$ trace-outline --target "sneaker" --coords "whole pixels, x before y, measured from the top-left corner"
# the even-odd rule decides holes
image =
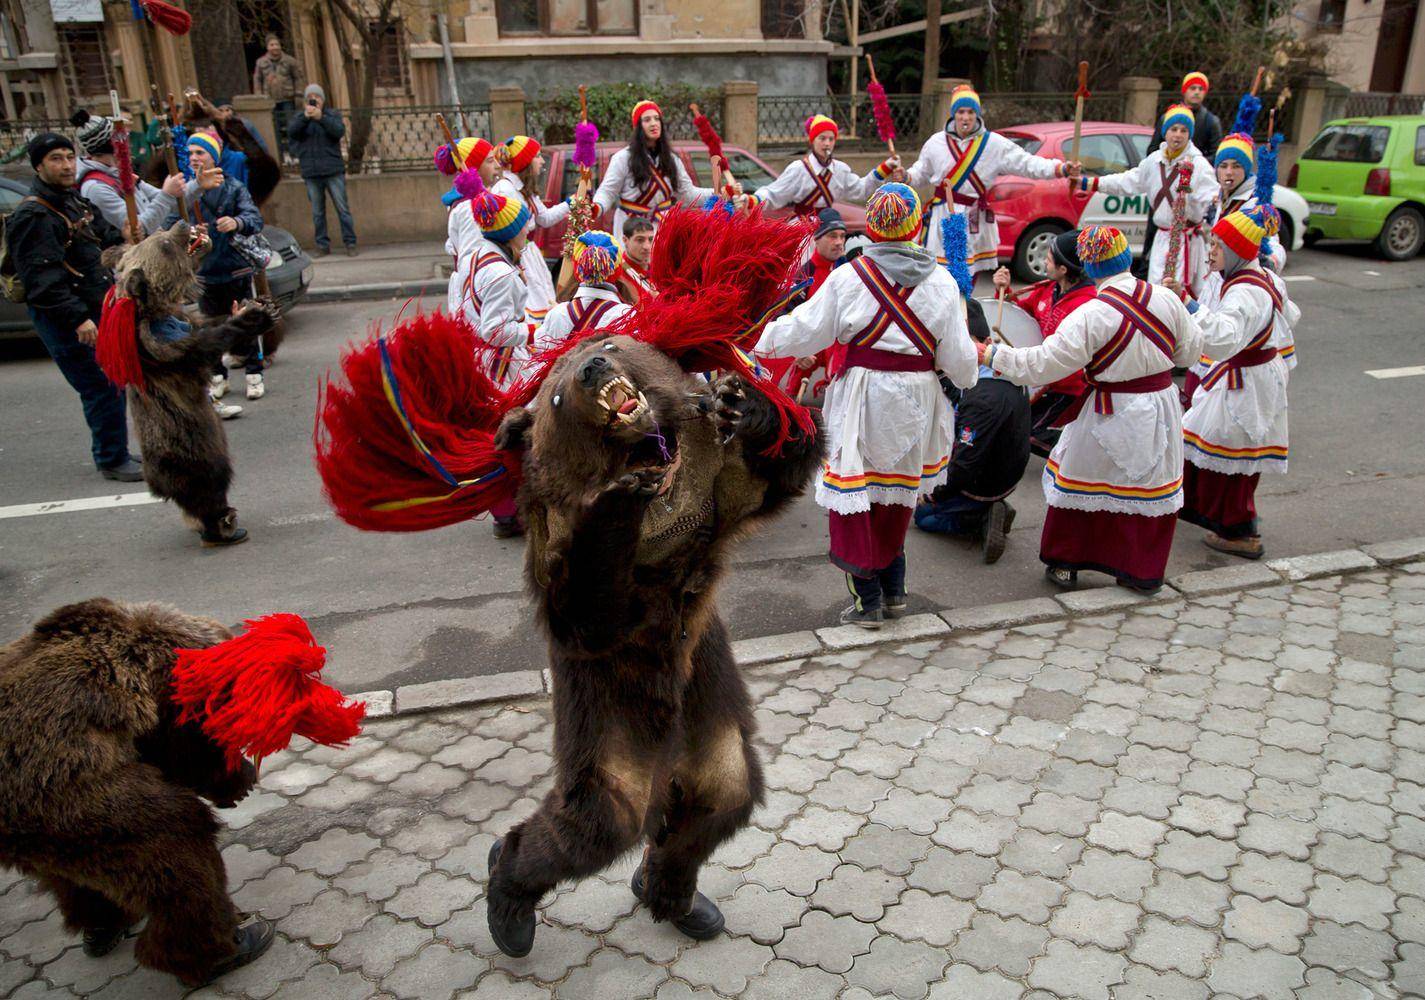
[[[127,932],[127,928],[123,926],[100,928],[91,928],[83,930],[83,951],[86,956],[93,958],[100,958],[112,952],[123,940]]]
[[[1007,543],[1007,528],[1008,506],[1002,501],[996,501],[991,504],[986,521],[983,545],[983,560],[985,564],[995,564],[1003,554]]]
[[[237,950],[231,957],[214,967],[207,979],[200,983],[190,985],[207,985],[227,973],[253,962],[268,950],[275,938],[275,924],[259,916],[243,914],[241,917],[243,921],[234,933],[234,942]]]
[[[100,469],[100,473],[105,479],[123,482],[139,482],[144,478],[141,464],[132,457],[119,465]]]
[[[839,620],[841,625],[854,624],[869,630],[877,630],[881,628],[885,617],[882,609],[878,607],[870,610],[860,610],[854,602],[841,612]]]
[[[721,934],[725,925],[725,918],[717,906],[710,899],[700,892],[695,891],[687,912],[671,921],[680,932],[696,940],[709,940]],[[645,902],[644,893],[646,872],[644,863],[640,863],[631,879],[631,889],[640,902]]]
[[[311,255],[315,258],[320,258],[329,256],[331,252],[329,247],[317,247]]]
[[[1260,559],[1264,553],[1264,547],[1260,536],[1251,536],[1239,538],[1225,538],[1215,533],[1209,533],[1204,539],[1204,543],[1209,547],[1217,551],[1251,560]]]
[[[239,405],[223,403],[215,399],[213,402],[214,409],[220,419],[225,420],[233,419],[241,415],[243,408]]]
[[[348,257],[353,257],[358,256],[358,248],[354,245],[346,245],[345,252]]]
[[[907,608],[907,594],[894,594],[884,593],[882,600],[883,617],[887,619],[897,618],[904,614]]]
[[[1077,571],[1054,567],[1045,567],[1045,577],[1055,586],[1065,590],[1074,590],[1077,586]]]
[[[245,376],[246,386],[246,398],[249,400],[254,400],[262,398],[265,394],[265,386],[262,373],[248,374]]]
[[[211,398],[215,400],[219,400],[228,392],[229,384],[227,376],[214,374],[210,379],[210,386],[209,393]]]

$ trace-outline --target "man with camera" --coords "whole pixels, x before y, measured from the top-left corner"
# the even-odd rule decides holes
[[[345,164],[340,144],[346,130],[340,115],[325,107],[325,93],[318,84],[309,84],[304,91],[305,105],[301,114],[293,117],[287,130],[290,149],[299,159],[301,172],[312,207],[317,257],[331,253],[326,220],[326,197],[330,197],[337,214],[346,251],[350,257],[357,254],[354,224],[348,205],[345,180]]]

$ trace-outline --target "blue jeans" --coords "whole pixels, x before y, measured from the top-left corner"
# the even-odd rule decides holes
[[[953,494],[945,500],[917,506],[914,513],[914,521],[918,529],[930,532],[957,535],[978,536],[984,528],[986,514],[991,504],[985,501],[975,500],[960,494]]]
[[[349,247],[356,244],[354,224],[348,205],[344,173],[329,176],[305,178],[307,193],[312,206],[315,241],[319,248],[330,249],[330,241],[327,228],[325,197],[329,195],[337,214],[344,244]]]
[[[65,378],[80,396],[86,422],[90,428],[92,453],[96,466],[103,470],[121,465],[130,459],[127,443],[126,407],[124,394],[110,382],[96,361],[94,348],[80,342],[74,331],[62,331],[31,307],[29,313],[38,335]]]

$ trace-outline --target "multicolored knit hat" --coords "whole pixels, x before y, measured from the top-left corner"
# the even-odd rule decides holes
[[[1100,280],[1127,270],[1132,265],[1132,251],[1123,233],[1112,226],[1091,226],[1082,230],[1077,237],[1076,248],[1085,273],[1093,280]]]
[[[507,139],[497,153],[501,163],[515,173],[519,173],[529,166],[541,151],[541,144],[530,136],[516,135]]]
[[[222,140],[214,130],[199,130],[189,135],[186,145],[191,148],[195,146],[207,152],[216,163],[222,156],[223,144]]]
[[[1169,106],[1164,112],[1160,121],[1161,132],[1165,135],[1170,128],[1176,125],[1186,126],[1190,138],[1195,128],[1195,115],[1191,109],[1181,104],[1175,104]]]
[[[507,243],[525,230],[531,219],[530,210],[522,199],[506,197],[486,190],[472,199],[472,210],[476,221],[486,239],[500,243]]]
[[[1210,91],[1210,85],[1208,77],[1200,71],[1191,71],[1185,75],[1182,81],[1180,92],[1185,94],[1189,87],[1194,86],[1201,86],[1205,92]]]
[[[572,258],[575,272],[579,281],[586,284],[606,282],[622,263],[622,250],[609,233],[589,229],[573,241]]]
[[[829,132],[835,137],[839,137],[839,125],[832,119],[819,113],[807,118],[804,124],[804,128],[808,141],[814,140],[821,132]]]
[[[1260,207],[1232,212],[1217,221],[1212,228],[1212,233],[1220,239],[1225,246],[1242,259],[1250,261],[1257,257],[1263,240],[1269,236],[1270,219]]]
[[[966,108],[973,109],[977,115],[982,115],[982,108],[979,96],[972,86],[964,83],[952,89],[950,112],[952,118],[957,111]]]
[[[865,215],[867,235],[873,240],[879,242],[907,241],[915,238],[921,229],[921,201],[914,189],[902,183],[889,183],[878,188],[867,202]]]
[[[1246,174],[1251,175],[1255,168],[1255,143],[1251,136],[1243,133],[1232,133],[1223,138],[1214,157],[1214,166],[1219,165],[1228,160],[1234,160],[1241,164]]]
[[[483,138],[467,137],[459,140],[456,145],[462,165],[467,168],[478,169],[492,150],[491,144]],[[440,173],[453,177],[458,171],[448,144],[443,144],[436,149],[434,155],[434,163]]]
[[[661,109],[653,100],[645,99],[636,103],[632,110],[631,117],[631,122],[634,127],[637,128],[644,113],[651,111],[656,112],[661,118],[662,114]]]

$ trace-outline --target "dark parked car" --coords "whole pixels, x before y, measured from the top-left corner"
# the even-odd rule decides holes
[[[266,273],[274,297],[284,312],[290,310],[304,295],[312,280],[313,268],[311,259],[300,247],[296,239],[288,231],[269,225],[264,228],[263,234],[275,252],[269,262]],[[0,297],[0,339],[14,339],[32,336],[33,331],[26,307]],[[0,215],[10,215],[29,192],[29,184],[8,178],[0,178]]]

